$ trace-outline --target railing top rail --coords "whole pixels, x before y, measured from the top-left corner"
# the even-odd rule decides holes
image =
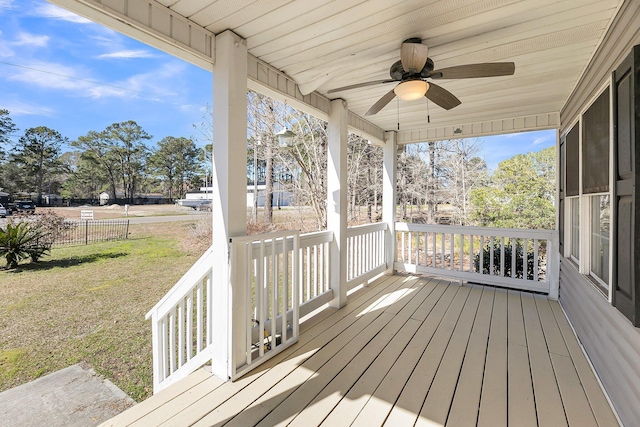
[[[347,229],[347,237],[350,237],[361,234],[364,234],[368,232],[382,231],[386,230],[387,223],[383,222],[379,222],[377,223],[373,223],[365,224],[349,227]]]
[[[333,237],[333,232],[328,230],[323,230],[325,231],[319,231],[304,233],[300,235],[300,239],[312,238],[317,237],[328,237],[332,239]]]
[[[417,224],[413,223],[397,222],[395,225],[396,231],[438,232],[453,234],[460,234],[482,236],[511,237],[516,238],[527,238],[550,239],[558,232],[555,230],[519,229],[510,229],[481,227],[459,226],[432,224]]]
[[[151,318],[152,314],[157,311],[160,311],[160,316],[167,314],[161,310],[162,307],[167,305],[171,307],[190,289],[191,289],[198,283],[193,280],[193,276],[197,275],[201,277],[205,276],[211,267],[211,265],[208,259],[212,253],[212,246],[204,252],[204,253],[169,291],[165,295],[146,315],[145,318],[147,319]]]
[[[332,231],[321,231],[319,232],[306,233],[300,235],[300,242],[299,247],[304,248],[309,246],[313,246],[325,243],[329,243],[333,241],[334,235]]]
[[[277,231],[268,233],[252,235],[238,236],[231,237],[230,240],[233,243],[239,243],[254,242],[262,240],[268,240],[289,237],[293,235],[300,234],[300,230],[287,230],[283,231]]]

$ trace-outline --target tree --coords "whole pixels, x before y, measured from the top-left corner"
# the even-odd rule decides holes
[[[412,206],[417,203],[419,210],[423,203],[428,202],[428,186],[426,193],[424,183],[428,182],[429,171],[424,156],[424,144],[411,144],[403,147],[397,159],[397,193],[398,201],[401,206],[401,217],[404,219],[408,218],[407,206]]]
[[[108,187],[109,181],[97,160],[89,153],[83,153],[79,151],[71,151],[62,154],[60,159],[64,169],[63,176],[63,183],[61,193],[62,196],[69,199],[74,198],[97,199],[101,191]]]
[[[326,229],[327,221],[327,141],[327,123],[310,115],[295,111],[289,117],[290,121],[294,123],[294,134],[293,147],[279,151],[279,163],[284,166],[287,174],[291,179],[286,187],[294,193],[298,204],[311,206],[316,224],[317,229]]]
[[[149,140],[153,137],[147,133],[134,121],[130,120],[125,122],[115,123],[107,127],[104,132],[104,137],[107,142],[112,155],[118,160],[118,171],[125,199],[132,203],[137,187],[143,179],[143,175],[148,154],[148,149],[143,141]]]
[[[147,134],[134,120],[118,123],[114,123],[101,132],[91,131],[70,144],[81,149],[83,159],[101,169],[103,174],[108,179],[110,197],[115,200],[116,196],[116,189],[120,186],[123,190],[125,199],[132,203],[136,190],[142,183],[148,155],[148,149],[143,141],[151,139],[151,135]]]
[[[472,216],[480,225],[493,227],[510,228],[553,229],[555,224],[555,210],[554,206],[555,192],[555,147],[550,147],[536,153],[520,154],[500,163],[497,169],[493,174],[488,187],[474,189],[471,193]]]
[[[366,209],[366,218],[368,222],[375,222],[373,212],[377,210],[378,204],[382,194],[382,172],[383,152],[382,148],[373,145],[367,140],[357,135],[350,133],[348,137],[347,154],[347,183],[349,220],[357,223],[361,223],[360,212],[363,205]]]
[[[51,180],[53,175],[60,173],[60,164],[59,159],[61,152],[61,145],[67,142],[66,138],[56,131],[47,127],[42,126],[28,129],[25,133],[19,140],[16,148],[17,152],[11,156],[11,161],[21,166],[28,176],[32,179],[38,195],[38,203],[42,202],[43,186],[45,178]]]
[[[440,157],[440,198],[447,201],[451,208],[451,221],[463,226],[469,219],[469,201],[470,193],[476,188],[484,187],[488,182],[488,174],[486,162],[477,156],[480,150],[481,144],[480,140],[458,139],[454,140],[442,141],[442,145]]]
[[[194,142],[190,139],[182,137],[177,138],[169,136],[164,138],[158,142],[159,148],[151,154],[149,160],[150,168],[164,180],[169,199],[173,199],[175,191],[180,199],[183,197],[187,184],[196,172],[201,151],[196,147]]]
[[[118,160],[114,154],[104,132],[91,131],[85,135],[80,137],[76,140],[71,142],[71,145],[80,149],[83,163],[83,171],[100,171],[99,174],[105,177],[108,184],[109,194],[112,200],[115,200],[116,194],[118,171]]]
[[[254,147],[259,141],[259,150],[262,151],[261,156],[264,160],[264,176],[265,180],[264,203],[264,218],[265,222],[271,224],[273,221],[273,199],[277,152],[278,148],[277,142],[276,131],[280,128],[284,127],[284,122],[287,114],[287,110],[285,105],[271,98],[249,90],[247,95],[248,115],[248,129],[252,142],[248,150],[247,164],[253,164]]]
[[[17,131],[18,129],[14,123],[9,115],[11,113],[5,109],[0,109],[0,161],[4,161],[6,154],[4,147],[10,145],[10,140],[8,136],[13,132]]]

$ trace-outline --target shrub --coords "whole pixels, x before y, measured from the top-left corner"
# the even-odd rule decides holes
[[[68,227],[63,218],[52,212],[47,212],[36,217],[26,217],[18,215],[7,222],[6,228],[0,228],[0,255],[6,259],[8,268],[16,268],[20,261],[30,258],[32,262],[37,262],[41,257],[50,253],[51,248],[55,241]]]
[[[5,257],[8,268],[16,268],[19,262],[27,258],[38,259],[47,252],[47,248],[37,242],[41,236],[36,227],[28,222],[20,222],[16,224],[8,222],[5,229],[0,228],[0,256]]]
[[[491,247],[488,243],[484,248],[483,252],[483,264],[482,273],[487,274],[500,275],[501,247],[498,243],[493,245],[493,272],[491,272]],[[516,253],[515,278],[523,278],[524,266],[523,253],[524,249],[522,243],[516,242]],[[513,250],[511,244],[504,244],[504,277],[511,277],[512,271],[512,264]],[[534,252],[531,250],[527,250],[527,263],[526,267],[527,275],[527,279],[532,280],[534,277]],[[480,253],[474,255],[474,271],[480,272]],[[541,265],[540,258],[538,264]]]

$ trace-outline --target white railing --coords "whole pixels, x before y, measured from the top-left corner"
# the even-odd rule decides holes
[[[212,332],[211,311],[212,285],[212,250],[210,247],[189,270],[155,306],[147,313],[146,318],[152,320],[154,391],[156,393],[174,382],[185,377],[211,359]]]
[[[432,225],[401,223],[396,223],[397,245],[395,269],[402,271],[432,274],[451,278],[526,290],[548,293],[550,298],[556,299],[558,295],[558,237],[556,231],[515,229],[501,229],[474,227],[461,227],[446,225]]]
[[[385,241],[385,236],[387,228],[385,223],[374,223],[347,228],[347,289],[350,289],[384,272],[387,268]]]
[[[299,231],[283,231],[259,235],[236,237],[231,238],[233,312],[232,335],[233,339],[232,378],[237,378],[275,355],[297,341],[299,333],[300,278],[298,271],[300,267]]]
[[[333,240],[333,232],[329,231],[308,233],[300,235],[300,270],[299,268],[301,289],[300,294],[300,310],[301,316],[305,316],[330,301],[333,297],[333,292],[330,287],[329,274],[329,246]]]

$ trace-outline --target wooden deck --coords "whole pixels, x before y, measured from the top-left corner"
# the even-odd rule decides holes
[[[618,426],[617,421],[559,305],[544,296],[477,285],[461,285],[440,279],[397,275],[383,278],[350,296],[348,305],[341,310],[329,309],[301,325],[300,342],[235,382],[224,383],[201,370],[107,422],[104,426],[253,426],[293,425],[298,426],[441,426]]]

